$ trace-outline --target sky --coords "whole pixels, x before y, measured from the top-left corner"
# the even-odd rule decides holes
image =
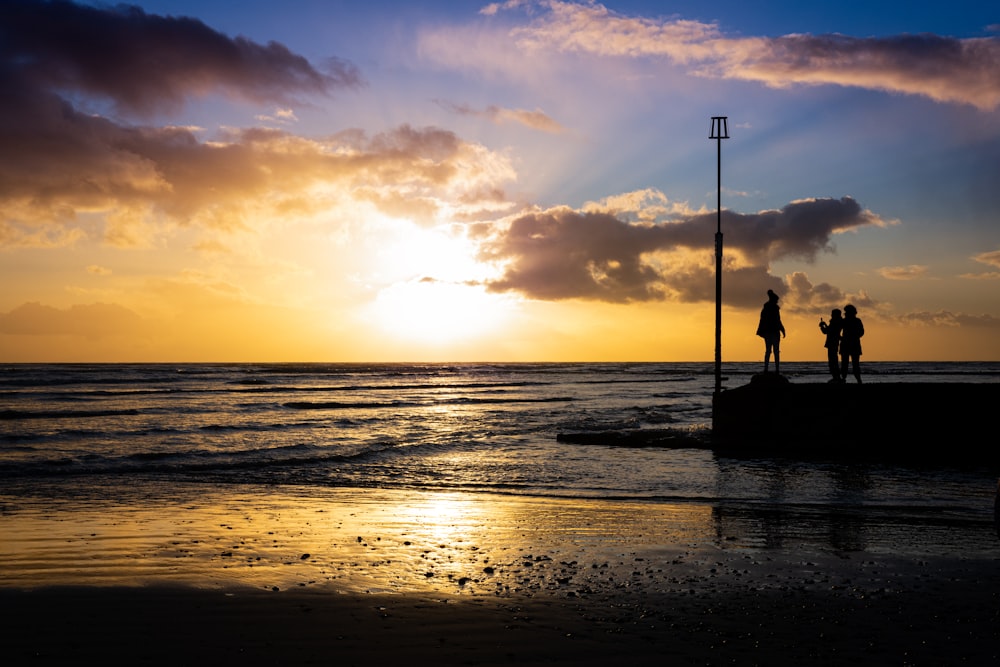
[[[826,360],[819,319],[851,302],[866,326],[862,361],[1000,360],[1000,8],[994,3],[676,1],[341,2],[336,0],[143,0],[130,4],[4,0],[0,10],[0,362],[711,361],[714,357],[716,227],[723,231],[722,361],[762,360],[764,343],[753,334],[768,288],[782,296],[782,361]],[[725,117],[728,139],[711,139],[712,117]]]

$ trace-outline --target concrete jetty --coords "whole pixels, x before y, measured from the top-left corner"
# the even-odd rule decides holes
[[[712,447],[721,453],[785,454],[796,457],[882,459],[892,461],[909,460],[994,466],[1000,465],[1000,439],[996,434],[1000,419],[1000,383],[935,383],[917,382],[865,383],[794,383],[777,374],[759,374],[745,385],[713,394]]]

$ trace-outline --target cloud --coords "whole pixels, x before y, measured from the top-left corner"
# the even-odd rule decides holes
[[[629,222],[610,212],[592,208],[582,211],[560,207],[518,215],[493,237],[482,243],[482,259],[504,266],[502,276],[487,285],[493,291],[515,291],[539,300],[583,299],[621,303],[658,300],[703,301],[714,297],[712,261],[717,214],[703,212],[682,214],[661,222]],[[726,301],[735,305],[754,304],[768,287],[781,286],[781,279],[768,275],[769,262],[791,256],[812,261],[822,251],[832,251],[831,235],[885,222],[850,198],[835,199],[815,199],[792,202],[780,210],[746,214],[724,210],[722,220],[727,262],[724,271],[732,278],[724,281],[736,288],[727,292]]]
[[[255,117],[259,122],[272,123],[280,125],[286,125],[297,122],[298,118],[294,110],[289,108],[278,108],[272,115],[260,114]]]
[[[658,219],[665,219],[676,216],[690,215],[694,213],[686,204],[678,202],[672,202],[661,192],[653,188],[643,189],[606,197],[597,202],[586,202],[581,209],[585,212],[604,212],[612,214],[625,221],[638,221],[653,222]]]
[[[55,95],[36,91],[30,96],[10,99],[0,111],[0,142],[6,148],[0,156],[0,205],[5,213],[0,228],[0,247],[68,244],[88,236],[101,235],[105,242],[122,246],[137,245],[151,233],[146,224],[170,222],[230,230],[244,228],[254,220],[313,215],[363,192],[368,200],[385,203],[387,215],[400,213],[400,198],[413,200],[414,215],[433,215],[446,204],[459,213],[495,207],[498,190],[515,175],[508,159],[441,129],[404,126],[370,136],[358,130],[317,139],[307,139],[276,129],[231,130],[206,141],[194,129],[179,127],[133,127],[77,111]],[[87,214],[100,214],[107,220],[102,228]]]
[[[67,309],[59,309],[37,303],[26,303],[7,313],[0,313],[0,334],[21,335],[66,335],[92,339],[119,336],[142,336],[152,334],[156,329],[134,312],[120,305],[99,303],[84,305],[75,305]]]
[[[444,108],[454,113],[485,118],[496,124],[501,125],[508,123],[520,124],[531,129],[549,133],[558,134],[566,131],[563,126],[539,109],[532,111],[520,109],[509,109],[493,105],[481,110],[474,109],[466,105],[462,105],[440,101],[438,103]]]
[[[1000,250],[995,250],[978,254],[972,257],[973,260],[995,268],[1000,268]],[[989,271],[991,272],[961,274],[960,278],[975,280],[996,280],[1000,279],[1000,271]]]
[[[968,104],[988,112],[1000,106],[1000,40],[996,37],[960,39],[929,34],[858,38],[838,34],[826,35],[795,34],[776,37],[727,37],[714,25],[689,20],[634,17],[618,14],[597,3],[579,3],[554,1],[531,5],[538,13],[527,25],[516,28],[509,33],[521,48],[532,52],[551,50],[630,58],[660,58],[686,67],[695,75],[757,81],[772,87],[785,87],[798,84],[847,86],[924,96],[940,102]],[[491,13],[507,7],[496,5]]]
[[[797,84],[825,85],[830,84],[925,96],[939,102],[968,104],[985,111],[993,111],[1000,103],[1000,40],[993,38],[958,39],[927,34],[874,38],[857,38],[841,35],[792,35],[742,44],[738,41],[730,42],[733,48],[725,49],[713,73],[728,78],[755,80],[777,88]]]
[[[993,250],[975,255],[972,259],[978,262],[983,263],[996,268],[1000,268],[1000,250]]]
[[[879,275],[889,280],[894,280],[905,281],[918,279],[924,277],[927,273],[928,267],[920,265],[907,265],[909,266],[883,267],[876,270]]]
[[[301,94],[327,94],[339,88],[355,87],[363,83],[358,70],[346,61],[332,61],[326,71],[321,71],[280,43],[261,45],[241,36],[232,38],[216,31],[194,18],[150,15],[137,6],[94,7],[62,1],[7,0],[0,5],[0,57],[4,82],[8,87],[14,80],[20,88],[64,91],[109,99],[120,111],[146,115],[179,108],[189,96],[218,92],[258,103],[291,101]]]
[[[307,359],[330,343],[325,337],[331,334],[312,315],[296,307],[291,298],[281,305],[262,303],[240,285],[217,280],[204,274],[190,272],[176,279],[150,279],[129,297],[143,308],[137,309],[116,303],[91,303],[59,308],[35,302],[25,303],[6,313],[0,312],[0,336],[3,352],[15,358],[20,350],[34,357],[62,359],[68,352],[76,358],[115,361],[128,361],[150,357],[211,360],[228,359],[279,358],[291,348]]]
[[[503,2],[497,2],[491,3],[483,7],[480,11],[481,14],[489,16],[495,15],[502,10],[508,10],[521,7],[527,4],[531,4],[532,0],[506,0]]]
[[[780,209],[748,214],[722,211],[722,229],[727,247],[739,249],[750,261],[761,262],[792,257],[813,262],[820,251],[831,252],[835,249],[831,242],[832,235],[868,226],[884,227],[890,224],[872,212],[863,208],[851,196],[838,199],[830,198],[805,199],[792,202]],[[714,219],[714,214],[702,214],[696,217],[704,224]]]
[[[278,105],[271,121],[295,121],[294,109],[283,105],[297,95],[326,94],[362,83],[353,66],[343,63],[324,72],[279,44],[260,45],[241,37],[230,38],[193,19],[155,16],[135,7],[98,8],[66,2],[11,1],[0,4],[0,84],[6,97],[0,108],[0,247],[59,247],[94,238],[122,247],[144,245],[175,224],[196,224],[217,229],[245,229],[254,221],[328,211],[332,199],[350,199],[355,187],[412,193],[425,209],[428,198],[437,206],[451,195],[461,200],[458,210],[467,213],[485,198],[494,209],[500,184],[513,173],[506,159],[440,129],[403,126],[369,137],[358,131],[312,140],[275,129],[224,130],[212,137],[197,127],[130,125],[125,119],[128,113],[144,114],[175,109],[192,96],[216,92]],[[106,116],[89,107],[109,103],[123,115]],[[395,201],[392,192],[385,192],[380,200]]]
[[[994,329],[1000,329],[1000,319],[990,315],[972,315],[941,310],[933,312],[927,311],[908,313],[899,317],[900,321],[906,324],[931,326],[968,327]]]
[[[787,291],[784,295],[784,306],[787,311],[793,313],[798,313],[819,311],[823,313],[834,308],[843,308],[848,302],[861,309],[881,310],[884,305],[873,299],[863,290],[855,294],[850,294],[828,283],[813,284],[804,272],[794,272],[786,277]]]

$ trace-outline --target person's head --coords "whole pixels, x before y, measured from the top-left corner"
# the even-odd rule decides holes
[[[841,319],[841,313],[840,309],[833,309],[831,312],[831,319]]]
[[[845,316],[851,317],[856,316],[857,312],[856,308],[851,304],[847,304],[844,309]]]
[[[772,290],[768,288],[767,292],[768,298],[770,302],[777,302],[779,298],[777,294]]]

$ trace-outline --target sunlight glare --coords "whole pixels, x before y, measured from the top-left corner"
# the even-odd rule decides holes
[[[481,281],[491,276],[496,272],[494,268],[477,260],[477,248],[473,242],[444,228],[424,229],[408,221],[393,226],[391,240],[380,250],[378,258],[378,272],[392,282],[427,279],[450,282]]]
[[[501,325],[511,310],[511,297],[488,293],[481,282],[495,273],[494,267],[476,260],[476,245],[466,238],[441,228],[424,229],[410,223],[398,231],[393,243],[379,253],[379,275],[392,283],[380,291],[372,307],[373,316],[381,328],[398,338],[425,343],[447,343],[492,333]]]
[[[458,283],[446,283],[426,279],[417,281],[397,284],[382,291],[377,298],[374,305],[375,316],[382,328],[398,337],[425,342],[443,343],[490,333],[503,322],[509,306],[504,297],[489,294],[480,286]]]

